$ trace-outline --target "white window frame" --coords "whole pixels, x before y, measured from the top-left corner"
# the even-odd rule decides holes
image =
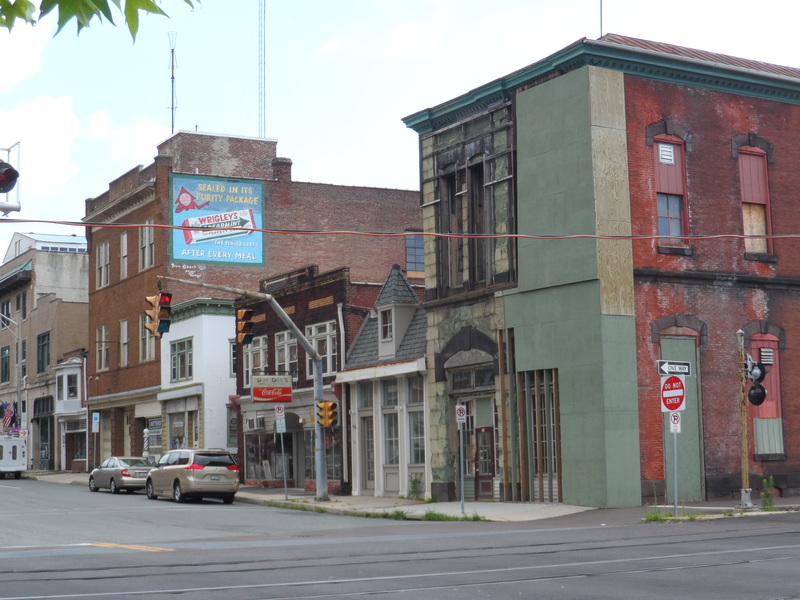
[[[139,316],[139,358],[140,362],[147,362],[155,359],[155,338],[149,330],[144,326],[150,321],[146,314],[142,313]]]
[[[120,236],[120,280],[128,278],[128,232],[123,232]]]
[[[192,338],[186,338],[181,340],[177,340],[170,343],[170,382],[188,381],[193,379],[193,342]]]
[[[128,320],[120,320],[120,326],[119,333],[120,337],[119,344],[119,359],[120,367],[126,367],[129,362],[129,345]]]
[[[154,228],[146,226],[139,229],[139,270],[141,271],[150,268],[154,265],[155,258],[154,237]],[[150,225],[154,224],[153,219],[148,219],[144,225]]]
[[[98,244],[96,254],[96,290],[107,286],[110,284],[110,246],[108,242]]]
[[[337,367],[337,339],[336,322],[332,319],[331,321],[323,322],[305,327],[305,336],[321,356],[323,367],[323,376],[335,374]],[[306,375],[306,379],[310,380],[314,378],[314,362],[309,354],[306,353],[307,364]]]
[[[393,338],[393,312],[392,308],[388,308],[384,309],[380,309],[379,313],[380,317],[380,337],[381,341],[391,341]]]
[[[293,381],[298,381],[298,369],[299,365],[297,340],[293,337],[290,331],[286,330],[275,334],[275,358],[276,372],[281,372],[292,375]]]
[[[102,325],[96,328],[96,372],[107,371],[109,368],[110,342],[110,329],[108,325]]]
[[[250,344],[245,345],[243,351],[243,367],[242,371],[243,377],[243,388],[251,388],[252,374],[257,370],[266,370],[268,363],[268,340],[266,336],[254,337]]]

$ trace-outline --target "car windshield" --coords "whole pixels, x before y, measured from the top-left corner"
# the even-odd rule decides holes
[[[121,466],[134,467],[151,467],[150,463],[144,458],[129,458],[125,459],[120,459]]]
[[[227,467],[236,464],[231,455],[227,454],[195,454],[194,459],[194,464],[204,467],[207,466],[218,466]]]

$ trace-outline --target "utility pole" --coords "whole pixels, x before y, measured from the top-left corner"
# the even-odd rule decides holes
[[[751,491],[749,482],[748,440],[747,429],[747,403],[745,394],[747,363],[744,345],[744,333],[741,329],[736,332],[737,337],[739,361],[739,395],[741,430],[741,467],[742,487],[740,491],[740,508],[753,508],[751,497]]]
[[[157,278],[193,286],[207,288],[247,297],[265,300],[289,329],[302,347],[312,359],[314,367],[314,406],[323,400],[323,370],[322,359],[318,352],[278,303],[270,294],[249,291],[238,288],[217,285],[159,275]],[[319,419],[315,419],[315,456],[316,492],[315,501],[328,501],[327,462],[326,464],[325,446],[322,428]]]

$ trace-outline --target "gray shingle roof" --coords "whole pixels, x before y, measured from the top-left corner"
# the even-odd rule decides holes
[[[419,304],[419,299],[411,288],[405,275],[398,265],[394,264],[380,292],[374,306],[379,307],[394,304]]]
[[[373,313],[367,318],[355,338],[347,355],[346,364],[347,370],[413,360],[425,356],[427,339],[426,338],[427,322],[425,310],[418,306],[394,356],[379,359],[378,317]],[[376,307],[394,304],[408,304],[419,305],[419,300],[399,266],[394,264],[376,301]]]

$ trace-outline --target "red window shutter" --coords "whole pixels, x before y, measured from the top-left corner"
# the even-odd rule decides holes
[[[761,204],[766,205],[768,202],[768,185],[766,155],[762,153],[756,153],[740,149],[739,158],[739,169],[742,200],[743,203]]]
[[[684,159],[684,149],[682,144],[677,144],[669,142],[659,142],[657,139],[654,144],[656,175],[656,192],[684,196],[685,192]],[[660,160],[660,144],[668,143],[673,147],[674,153],[674,160],[672,164],[666,164]]]

